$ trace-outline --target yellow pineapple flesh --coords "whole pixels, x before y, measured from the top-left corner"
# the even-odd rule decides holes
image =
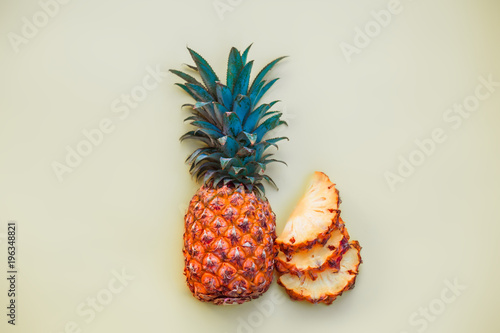
[[[276,240],[278,252],[275,264],[279,276],[278,284],[284,287],[286,291],[292,299],[307,301],[314,304],[319,303],[330,304],[346,290],[353,288],[358,272],[358,268],[362,261],[360,254],[361,247],[357,241],[351,241],[344,222],[340,217],[339,203],[340,203],[339,193],[328,177],[323,172],[315,172],[312,183],[289,218],[282,233]]]
[[[289,254],[299,251],[312,248],[315,244],[324,245],[330,237],[330,233],[336,228],[338,228],[340,212],[338,208],[340,201],[339,194],[335,186],[325,174],[321,172],[315,172],[312,180],[306,192],[297,205],[289,218],[281,235],[277,238],[276,242],[282,252]]]
[[[286,274],[281,276],[278,281],[278,284],[282,285],[291,298],[297,300],[305,300],[314,304],[319,303],[330,304],[345,291],[353,288],[355,283],[361,261],[360,251],[361,249],[357,240],[350,243],[350,249],[343,255],[340,264],[340,270],[338,271],[328,269],[318,274],[317,278],[314,280],[307,276],[299,277],[292,274]]]
[[[278,251],[275,265],[278,272],[282,274],[290,273],[301,277],[304,273],[314,280],[319,272],[326,270],[324,269],[337,270],[340,268],[340,261],[343,255],[349,248],[349,235],[341,219],[340,222],[340,227],[332,232],[329,239],[324,245],[316,244],[310,249],[287,255],[281,251]]]

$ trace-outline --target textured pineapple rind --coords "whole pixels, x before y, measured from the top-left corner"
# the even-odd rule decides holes
[[[335,209],[336,214],[328,227],[317,235],[312,239],[307,240],[300,242],[294,242],[284,241],[278,238],[275,243],[279,246],[279,250],[280,250],[287,255],[290,255],[297,252],[310,249],[317,244],[324,245],[328,240],[332,231],[339,227],[341,210],[339,209]],[[337,198],[337,207],[340,205],[341,201],[338,190],[336,188]]]
[[[215,189],[207,186],[202,186],[193,197],[185,217],[185,228],[183,253],[185,257],[184,275],[188,286],[194,297],[201,301],[217,304],[239,304],[257,298],[267,291],[273,280],[274,260],[277,254],[274,244],[276,238],[275,227],[275,215],[266,198],[257,196],[253,193],[245,190],[242,186],[236,187],[224,185]],[[225,232],[215,236],[213,240],[208,242],[201,251],[195,250],[194,245],[204,242],[203,233],[210,228],[205,225],[212,225],[217,218],[223,218],[228,225]],[[231,250],[242,246],[241,242],[248,234],[253,238],[257,247],[243,248],[241,252],[245,253],[245,258],[234,261],[231,257]],[[218,267],[211,270],[204,268],[203,259],[209,254],[215,255],[220,259]],[[224,249],[224,254],[220,253],[221,249],[211,250],[217,237],[226,241],[229,247]],[[232,277],[226,281],[221,270],[223,264],[230,264],[234,269]],[[238,293],[230,287],[237,279],[246,281],[246,287]],[[234,241],[224,235],[233,227],[241,232],[241,236]],[[237,216],[225,217],[225,213],[230,206],[233,208],[238,207],[242,209]],[[250,258],[255,264],[254,271],[250,272],[245,270],[244,261]],[[250,231],[253,225],[262,231],[260,242]],[[224,205],[213,207],[214,201],[222,198],[228,202]],[[248,219],[249,223],[244,231],[238,223],[243,219]],[[238,204],[233,204],[231,200],[235,196],[243,200]],[[210,217],[205,212],[207,208],[216,214]],[[258,248],[262,249],[261,255],[257,255]],[[193,229],[195,223],[202,227]],[[195,270],[189,263],[195,264]]]
[[[306,301],[313,304],[317,304],[322,303],[326,305],[331,305],[336,298],[340,296],[346,291],[354,288],[357,275],[353,275],[352,278],[346,286],[340,292],[333,294],[329,295],[325,295],[317,299],[313,299],[309,297],[305,297],[299,293],[292,290],[286,288],[279,279],[277,283],[281,286],[284,287],[286,292],[292,300],[297,301]]]
[[[362,248],[358,241],[351,241],[350,246],[357,249],[358,262],[354,270],[350,270],[351,277],[347,283],[342,289],[337,292],[330,294],[325,294],[318,298],[313,298],[309,296],[304,296],[303,294],[292,289],[288,289],[281,281],[281,275],[278,279],[277,283],[284,288],[286,292],[290,297],[292,299],[296,301],[306,301],[313,304],[324,303],[322,304],[330,305],[336,298],[340,296],[346,291],[354,288],[357,276],[359,272],[359,267],[362,262],[361,254],[360,253]]]
[[[299,268],[295,265],[289,262],[282,260],[278,255],[275,259],[275,267],[278,273],[282,275],[285,274],[291,274],[300,277],[302,277],[304,274],[313,280],[317,279],[317,274],[329,269],[329,270],[338,271],[340,267],[340,262],[344,253],[350,248],[349,243],[349,236],[346,229],[344,227],[343,230],[344,235],[341,241],[339,246],[327,257],[322,265],[315,267]]]
[[[216,305],[222,305],[241,304],[258,298],[262,296],[270,287],[274,278],[272,278],[270,283],[266,284],[266,286],[259,292],[254,295],[253,295],[246,297],[239,297],[234,298],[230,297],[224,297],[224,296],[211,299],[207,302],[211,302]],[[195,295],[195,296],[198,300],[205,301],[207,301],[199,298]]]

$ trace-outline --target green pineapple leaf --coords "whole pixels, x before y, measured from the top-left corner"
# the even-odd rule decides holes
[[[265,118],[270,116],[273,115],[280,115],[281,118],[282,114],[280,111],[269,111],[265,113],[262,117],[262,119],[266,119]]]
[[[186,88],[191,92],[194,97],[196,101],[205,103],[207,102],[214,101],[213,97],[211,96],[209,92],[202,87],[199,86],[194,84],[188,83],[184,85],[186,86]]]
[[[245,131],[243,131],[243,133],[247,139],[250,145],[251,146],[252,146],[256,143],[257,139],[257,135],[252,133],[249,133]]]
[[[265,175],[263,175],[263,178],[277,190],[279,190],[279,189],[275,183],[269,176]]]
[[[247,147],[241,147],[237,152],[237,156],[244,157],[251,156],[255,154],[255,150]]]
[[[198,155],[202,153],[206,153],[207,154],[218,151],[216,149],[208,147],[202,147],[204,148],[199,148],[194,151],[185,161],[188,164],[192,164],[195,160]]]
[[[263,81],[259,82],[256,87],[252,90],[250,90],[248,95],[251,101],[253,107],[254,105],[254,108],[257,104],[256,100],[259,93],[266,82],[264,79]]]
[[[235,139],[231,137],[226,135],[226,136],[219,138],[218,141],[223,149],[223,152],[226,157],[231,157],[236,155],[240,147],[238,143]]]
[[[182,141],[190,139],[200,141],[204,143],[208,146],[213,146],[214,142],[212,138],[208,136],[203,133],[198,133],[194,131],[190,131],[181,136],[179,140],[182,142]]]
[[[233,96],[231,90],[226,86],[219,82],[217,82],[216,88],[217,100],[228,109],[232,109],[233,100]]]
[[[243,128],[244,131],[249,132],[253,132],[259,123],[265,113],[279,101],[274,101],[268,104],[263,104],[261,105],[253,111],[252,111],[245,121]]]
[[[234,104],[233,111],[238,115],[239,119],[245,119],[250,112],[251,110],[251,104],[250,100],[247,96],[243,95],[239,95]]]
[[[180,71],[171,69],[169,71],[183,79],[187,82],[193,84],[201,86],[203,85],[195,79],[195,78],[190,75]]]
[[[194,121],[199,120],[204,120],[203,116],[202,118],[198,113],[197,115],[193,115],[188,117],[184,119],[184,122],[194,120]]]
[[[224,133],[236,137],[242,130],[241,126],[241,122],[236,113],[232,112],[226,112],[224,115]]]
[[[264,67],[258,74],[254,80],[251,86],[250,91],[252,91],[255,86],[261,81],[262,81],[266,74],[280,61],[285,58],[287,57],[285,56],[281,57],[280,57],[274,60]]]
[[[195,66],[185,63],[183,65],[196,72],[198,72],[198,68]]]
[[[289,138],[285,137],[275,137],[277,138],[267,139],[266,142],[271,144],[275,146],[277,149],[278,147],[279,146],[275,144],[280,141],[285,140],[289,141]]]
[[[243,64],[245,64],[247,59],[248,54],[250,49],[253,44],[253,43],[249,45],[244,51],[242,55],[242,60]]]
[[[230,167],[231,162],[235,161],[234,160],[234,158],[229,158],[221,157],[220,160],[220,164],[222,168],[222,169],[226,169],[229,165]]]
[[[256,95],[252,101],[252,104],[255,105],[259,102],[263,95],[273,86],[275,82],[279,80],[279,78],[277,78],[272,80],[263,86]]]
[[[223,136],[223,134],[219,131],[217,129],[217,131],[206,128],[198,128],[194,130],[195,135],[196,134],[202,133],[204,134],[212,140],[211,142],[214,142],[214,139],[217,139]]]
[[[245,168],[243,167],[236,167],[235,166],[231,167],[231,168],[235,175],[237,175],[241,173],[244,175],[244,172],[241,171],[245,171]]]
[[[227,87],[232,91],[233,91],[234,85],[239,74],[243,66],[243,63],[242,58],[239,52],[236,48],[232,47],[230,52],[228,61],[227,76]]]
[[[266,133],[280,125],[284,124],[286,125],[285,121],[280,120],[280,115],[276,115],[267,119],[260,125],[257,128],[254,132],[257,136],[257,140],[260,142]]]
[[[216,114],[214,109],[213,102],[197,102],[193,107],[194,110],[199,114],[204,116],[206,121],[211,123],[215,125],[220,125],[221,123],[217,121]]]
[[[255,185],[258,189],[260,192],[260,194],[264,196],[265,194],[265,190],[264,186],[260,183],[259,183]]]
[[[223,135],[219,128],[216,126],[208,122],[202,121],[194,121],[190,124],[197,127],[198,127],[202,129],[205,129],[213,131],[219,135],[221,136]]]
[[[191,174],[197,178],[198,179],[202,176],[208,171],[213,170],[215,170],[221,166],[217,163],[211,162],[204,162],[206,163],[202,163],[196,164],[198,165],[193,164],[191,170],[190,169]]]
[[[247,95],[248,89],[250,78],[250,73],[252,69],[253,65],[253,61],[251,61],[245,65],[239,74],[234,86],[233,92],[233,96],[243,95]]]
[[[281,163],[287,166],[288,166],[287,163],[281,160],[273,159],[265,159],[263,163],[267,165],[268,164],[272,162],[276,162]]]
[[[221,128],[223,128],[224,121],[223,118],[224,113],[229,112],[229,110],[221,104],[216,102],[213,102],[215,117],[220,125]]]
[[[224,174],[220,174],[218,175],[214,178],[213,185],[215,187],[217,187],[220,182],[223,181],[224,178],[228,177],[228,176]]]
[[[192,97],[193,99],[198,100],[195,94],[193,94],[191,90],[187,88],[188,87],[184,84],[178,83],[176,83],[174,84],[180,87]],[[188,106],[192,104],[190,104],[185,104],[182,106]]]
[[[198,71],[208,91],[212,96],[216,96],[216,83],[219,79],[211,67],[206,61],[203,57],[202,57],[196,52],[189,48],[188,49],[198,69]]]
[[[208,171],[204,174],[203,179],[203,183],[208,183],[208,181],[209,181],[216,175],[218,171],[214,170],[209,170],[211,171]]]
[[[249,176],[245,176],[245,178],[249,180],[251,184],[255,183],[255,177]]]

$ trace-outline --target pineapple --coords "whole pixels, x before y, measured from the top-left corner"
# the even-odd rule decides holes
[[[339,227],[339,222],[340,212],[339,208],[340,200],[339,193],[334,184],[329,180],[328,176],[321,172],[315,172],[310,186],[307,191],[293,211],[281,235],[277,238],[276,242],[285,254],[290,254],[299,250],[310,249],[316,244],[324,245],[328,240],[332,231]]]
[[[341,219],[341,223],[339,229],[333,231],[325,245],[316,244],[309,250],[296,253],[292,255],[286,255],[280,250],[275,263],[277,271],[282,274],[290,273],[297,276],[301,277],[304,273],[314,280],[317,276],[317,273],[326,269],[339,270],[341,257],[349,248],[349,235]]]
[[[339,193],[335,186],[323,172],[315,172],[312,183],[292,213],[282,233],[275,241],[278,252],[275,264],[279,277],[278,282],[294,300],[303,300],[313,303],[321,303],[330,304],[346,290],[351,289],[354,285],[361,259],[360,253],[361,247],[357,241],[351,241],[344,222],[340,216],[339,204],[340,202]]]
[[[226,84],[221,82],[209,64],[196,52],[188,48],[196,66],[187,66],[201,77],[201,82],[185,72],[170,70],[186,82],[178,85],[195,100],[195,104],[187,104],[192,114],[186,119],[196,128],[182,136],[181,141],[187,139],[197,140],[201,145],[186,160],[190,167],[190,173],[203,184],[191,200],[185,218],[184,247],[185,266],[184,271],[189,289],[198,300],[217,304],[239,304],[261,296],[269,287],[273,278],[274,261],[277,252],[273,244],[276,238],[275,225],[275,216],[265,195],[264,181],[276,186],[266,172],[267,164],[274,162],[284,162],[274,159],[268,149],[287,137],[268,138],[268,132],[285,123],[281,118],[282,112],[270,110],[277,101],[266,104],[258,104],[262,97],[278,79],[264,80],[266,75],[283,57],[277,58],[262,69],[250,84],[250,75],[254,61],[247,61],[250,45],[243,53],[233,47],[229,54]]]
[[[340,264],[340,268],[338,271],[332,270],[326,270],[318,274],[314,280],[307,276],[300,278],[292,274],[283,274],[278,280],[278,284],[284,287],[286,291],[293,300],[305,300],[314,304],[321,303],[330,304],[345,291],[353,288],[354,286],[361,260],[360,252],[361,248],[357,241],[352,241],[349,246],[349,250],[343,255]]]

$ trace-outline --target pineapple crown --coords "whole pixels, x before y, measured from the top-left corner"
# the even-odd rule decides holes
[[[274,162],[287,163],[272,158],[273,154],[266,151],[272,146],[277,147],[277,143],[288,138],[284,137],[265,138],[268,132],[286,122],[281,120],[282,112],[269,110],[279,101],[259,105],[259,101],[278,79],[264,80],[265,75],[284,57],[276,58],[261,70],[250,85],[250,75],[254,60],[246,62],[251,45],[242,53],[233,47],[229,54],[226,84],[222,83],[206,60],[196,52],[188,48],[196,66],[187,65],[189,69],[198,73],[203,83],[187,73],[176,70],[169,70],[186,82],[177,84],[195,100],[195,104],[184,104],[183,107],[189,107],[192,115],[186,118],[195,129],[184,134],[179,140],[192,139],[201,142],[202,146],[194,151],[186,160],[190,167],[190,173],[198,180],[215,187],[224,184],[243,185],[249,190],[264,195],[265,191],[262,181],[265,180],[277,189],[276,183],[265,173],[267,164]]]

